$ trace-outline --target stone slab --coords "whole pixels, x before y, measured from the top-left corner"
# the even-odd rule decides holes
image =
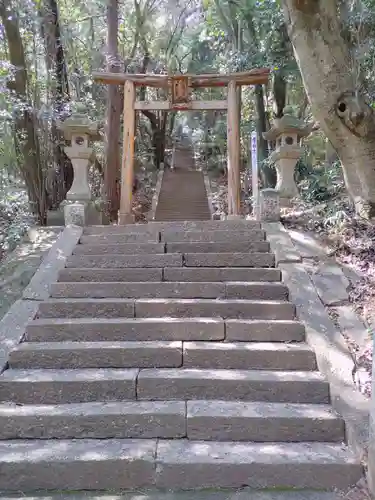
[[[265,442],[301,442],[305,441],[312,442],[341,442],[345,440],[345,432],[344,421],[334,413],[329,405],[295,404],[257,402],[215,401],[187,401],[187,437],[192,440],[242,441]]]
[[[102,233],[104,234],[92,235],[87,235],[83,234],[80,240],[81,244],[108,244],[113,245],[117,244],[144,243],[158,243],[160,239],[159,234],[126,233],[120,234],[122,233]]]
[[[192,231],[223,230],[238,231],[260,229],[260,223],[253,220],[242,219],[232,220],[233,221],[225,220],[215,220],[193,221],[184,221],[180,222],[176,221],[166,222],[152,222],[151,225],[162,233],[167,233],[173,231],[182,231],[180,232]]]
[[[29,284],[23,293],[23,298],[31,300],[46,300],[49,296],[49,288],[51,284],[57,280],[59,271],[64,268],[68,257],[71,255],[82,234],[82,228],[75,226],[67,226],[52,246],[48,254],[31,280]]]
[[[262,222],[262,227],[266,232],[267,241],[270,243],[271,251],[275,254],[276,266],[280,263],[287,262],[301,262],[301,255],[294,245],[288,233],[280,222]]]
[[[138,369],[99,369],[63,370],[56,369],[40,370],[13,370],[5,370],[0,379],[0,401],[5,402],[10,402],[24,404],[50,404],[73,403],[100,401],[107,401],[135,399],[136,395],[136,381],[139,371]]]
[[[95,317],[99,318],[130,317],[134,317],[134,300],[130,299],[50,299],[40,303],[37,315],[40,318],[76,318]]]
[[[33,368],[41,369],[115,368],[169,368],[182,366],[182,341],[132,341],[120,342],[100,341],[96,340],[92,342],[53,342],[23,343],[10,353],[9,362],[10,368],[21,369]]]
[[[9,355],[9,354],[25,335],[27,324],[34,318],[37,313],[39,305],[37,302],[28,300],[19,300],[13,304],[10,309],[0,322],[0,374],[6,367]]]
[[[275,490],[269,491],[259,491],[247,488],[242,488],[234,490],[222,489],[217,489],[209,491],[180,491],[166,492],[158,490],[147,490],[147,492],[114,492],[110,494],[101,491],[93,492],[80,492],[76,493],[68,492],[50,493],[48,497],[41,495],[34,496],[31,494],[25,494],[21,496],[2,496],[2,500],[92,500],[95,493],[95,500],[338,500],[344,498],[342,493],[305,490],[279,492]]]
[[[305,338],[305,329],[303,324],[297,321],[289,320],[256,320],[234,319],[226,319],[225,324],[225,336],[227,341],[236,341],[259,342],[263,341],[276,342],[302,342]]]
[[[161,254],[165,252],[165,244],[161,243],[131,243],[127,244],[120,244],[116,245],[106,244],[81,244],[76,246],[73,252],[74,255],[92,255],[115,254],[129,255],[146,254]]]
[[[309,276],[302,265],[282,264],[281,267],[285,284],[289,287],[291,298],[296,305],[299,319],[305,323],[307,340],[316,353],[319,370],[326,376],[330,384],[331,400],[334,409],[345,419],[348,443],[359,457],[366,458],[369,435],[369,400],[357,391],[353,381],[352,372],[354,365],[353,360],[348,350],[343,347],[341,335],[330,319],[326,310],[318,296],[315,288]]]
[[[168,243],[166,245],[166,249],[168,253],[218,253],[222,252],[226,253],[233,252],[241,253],[252,252],[270,252],[270,244],[266,241],[243,241],[241,242],[233,241],[231,242],[196,242]]]
[[[72,268],[65,268],[59,272],[58,282],[115,282],[124,281],[137,282],[162,281],[163,277],[163,268],[134,268],[112,269],[106,269],[88,268],[84,269]]]
[[[261,370],[236,370],[170,369],[145,369],[140,371],[138,378],[137,391],[137,397],[141,400],[187,400],[192,399],[261,401],[278,402],[325,403],[329,401],[328,385],[318,372],[276,372]]]
[[[92,225],[84,227],[84,235],[93,235],[97,236],[106,235],[148,235],[154,236],[159,234],[159,229],[155,225],[149,224],[137,223],[135,224],[131,224],[119,225],[115,224],[107,225]]]
[[[257,488],[294,488],[343,489],[355,484],[361,478],[362,470],[360,464],[341,444],[313,443],[248,443],[189,441],[166,441],[158,442],[157,452],[156,485],[160,487],[188,489],[220,487],[227,488],[240,488],[246,486]]]
[[[344,334],[348,335],[357,343],[360,348],[364,347],[368,341],[370,337],[370,333],[368,329],[366,329],[363,323],[354,311],[352,305],[346,305],[342,306],[334,307],[337,314],[337,319],[340,329]]]
[[[286,344],[267,342],[240,342],[236,343],[202,342],[184,342],[183,349],[183,364],[185,368],[219,369],[252,370],[304,370],[308,371],[317,369],[315,355],[311,348],[305,344]]]
[[[225,287],[225,294],[226,298],[259,300],[283,300],[287,301],[289,298],[289,292],[287,287],[283,283],[255,282],[234,282],[226,282]]]
[[[214,230],[194,231],[190,230],[186,231],[166,231],[161,234],[161,241],[164,241],[168,243],[175,242],[211,242],[252,241],[265,241],[265,232],[261,230],[251,229],[249,230],[239,230],[235,231],[229,230]]]
[[[166,341],[199,340],[224,340],[224,320],[212,318],[145,318],[141,319],[115,318],[83,318],[81,319],[38,319],[29,324],[26,331],[26,339],[30,342],[44,342],[87,341],[132,341],[149,341],[162,340]]]
[[[0,443],[0,467],[2,472],[0,478],[0,489],[19,493],[38,490],[99,490],[128,489],[151,486],[153,481],[156,446],[156,440],[83,440],[63,440],[51,442],[43,440],[9,441]]]
[[[96,256],[88,255],[75,255],[66,260],[66,267],[71,268],[105,268],[138,268],[149,267],[153,268],[158,267],[175,267],[182,266],[182,254],[166,254],[136,255],[111,255]]]
[[[320,242],[314,233],[305,232],[293,229],[286,229],[289,235],[294,246],[301,256],[303,258],[307,258],[324,257],[327,255],[327,251]]]
[[[204,282],[156,282],[145,283],[119,282],[97,283],[76,282],[64,282],[51,285],[51,296],[55,298],[142,298],[152,298],[156,297],[169,298],[225,298],[225,287],[224,283]]]
[[[67,404],[57,405],[28,405],[22,406],[10,404],[0,404],[0,439],[86,439],[137,438],[147,439],[152,438],[181,438],[186,436],[186,402],[136,402],[132,401],[106,402],[100,402]]]
[[[137,318],[170,316],[171,317],[209,317],[259,319],[282,319],[289,320],[294,319],[295,313],[295,307],[292,303],[281,301],[255,301],[235,299],[228,300],[198,299],[200,300],[188,299],[137,299],[135,302],[135,315]]]
[[[311,274],[311,278],[314,284],[318,294],[323,303],[328,306],[342,305],[349,300],[347,290],[349,286],[349,282],[340,267],[334,263],[321,263],[317,265],[316,270]]]
[[[273,254],[267,253],[258,253],[255,252],[251,253],[208,253],[204,254],[198,253],[184,253],[184,263],[186,267],[275,267],[275,258]]]
[[[171,267],[163,269],[163,277],[164,281],[239,281],[253,282],[260,281],[277,282],[281,281],[281,273],[279,270],[272,268],[254,268],[240,267],[236,268],[218,267],[200,267],[196,269],[194,268],[175,268]]]

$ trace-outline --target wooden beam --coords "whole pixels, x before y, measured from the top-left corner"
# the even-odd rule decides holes
[[[234,81],[236,85],[246,85],[265,84],[268,82],[270,70],[267,68],[258,68],[247,72],[232,73],[227,75],[219,74],[209,74],[195,75],[187,74],[182,76],[189,78],[189,82],[192,88],[219,87],[228,86],[231,81]],[[101,72],[93,72],[93,79],[97,82],[107,84],[124,84],[126,80],[134,82],[135,86],[168,87],[171,83],[173,77],[167,75],[145,74],[133,74]]]
[[[112,73],[106,72],[93,72],[92,76],[94,80],[100,83],[109,84],[113,84],[124,85],[125,81],[130,81],[139,86],[162,87],[168,87],[168,75],[139,74]]]
[[[124,130],[123,134],[123,152],[121,176],[121,193],[120,204],[119,225],[123,225],[134,222],[134,218],[132,214],[132,196],[134,173],[134,161],[135,139],[135,115],[134,104],[136,95],[134,83],[128,80],[124,84],[124,91],[123,126]]]
[[[228,158],[227,168],[228,174],[228,215],[240,215],[240,117],[237,94],[235,82],[231,81],[228,87],[228,103],[227,126],[227,136]]]
[[[213,100],[211,101],[191,101],[189,104],[189,110],[227,110],[227,100]],[[168,110],[172,111],[176,110],[169,101],[136,101],[134,108],[139,111],[146,110]]]

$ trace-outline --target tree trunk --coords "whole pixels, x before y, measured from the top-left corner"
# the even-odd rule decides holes
[[[108,215],[112,221],[117,220],[119,205],[119,201],[117,185],[117,180],[120,175],[120,153],[119,149],[120,137],[121,113],[121,97],[118,85],[109,85],[108,90],[107,113],[106,142],[106,161],[104,173],[104,190],[106,199]],[[108,0],[107,9],[107,71],[112,72],[119,72],[120,68],[118,53],[118,0]]]
[[[272,92],[273,90],[274,112],[274,118],[281,118],[283,115],[283,111],[286,105],[287,87],[287,83],[283,72],[280,70],[274,73],[273,85]]]
[[[306,90],[314,115],[337,153],[342,163],[345,181],[349,193],[354,201],[357,213],[365,217],[375,217],[375,125],[374,112],[366,102],[358,86],[358,73],[356,61],[352,54],[350,44],[344,37],[340,20],[338,0],[282,0],[288,31],[302,76]]]
[[[58,8],[55,0],[44,0],[40,11],[42,36],[44,40],[46,53],[46,66],[52,77],[50,84],[51,88],[51,92],[53,113],[52,125],[50,131],[54,158],[53,175],[54,178],[52,184],[54,188],[53,192],[49,193],[50,197],[50,206],[56,209],[65,198],[67,193],[72,186],[74,173],[71,161],[64,151],[64,141],[62,133],[57,129],[56,120],[63,120],[66,118],[65,105],[70,100],[69,91],[69,86],[64,53],[61,37]]]
[[[28,95],[27,89],[28,85],[25,55],[19,27],[17,12],[12,10],[11,5],[9,0],[2,0],[0,3],[0,15],[4,28],[8,44],[10,62],[14,68],[14,80],[8,83],[9,88],[14,91],[19,101],[14,111],[15,117],[15,130],[16,134],[15,141],[17,156],[21,157],[20,169],[25,182],[29,197],[29,203],[34,214],[38,216],[40,224],[45,225],[46,221],[46,201],[45,178],[40,157],[40,153],[35,116]]]
[[[264,94],[262,85],[256,85],[255,89],[257,116],[257,130],[259,150],[259,158],[261,165],[260,174],[263,186],[264,188],[275,187],[276,183],[276,174],[275,169],[265,162],[268,156],[268,146],[267,142],[263,137],[262,133],[267,130],[267,119],[264,100]]]

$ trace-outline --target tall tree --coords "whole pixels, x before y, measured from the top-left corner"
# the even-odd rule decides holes
[[[118,178],[120,170],[120,151],[119,147],[120,139],[121,107],[121,97],[120,90],[118,85],[109,85],[108,90],[106,132],[106,163],[104,171],[104,188],[107,205],[107,212],[111,220],[116,220],[119,208],[118,183]],[[107,71],[116,72],[120,72],[120,64],[118,52],[118,22],[119,18],[118,9],[118,0],[108,0],[107,7]]]
[[[52,176],[49,176],[53,188],[50,194],[50,206],[57,207],[63,201],[72,184],[74,172],[71,161],[64,151],[64,142],[63,137],[57,126],[57,121],[63,120],[66,116],[67,111],[65,108],[70,99],[68,78],[64,51],[61,34],[58,6],[56,0],[44,0],[40,5],[41,31],[45,46],[45,53],[46,65],[49,75],[48,87],[50,92],[50,98],[52,114],[51,127],[51,134],[54,163],[52,170]]]
[[[8,46],[9,60],[13,68],[13,77],[8,81],[8,86],[14,93],[17,100],[14,109],[14,120],[17,155],[21,172],[26,184],[31,208],[38,218],[40,223],[44,225],[46,221],[46,202],[45,177],[40,156],[40,152],[35,114],[31,104],[28,89],[28,80],[25,53],[20,31],[18,14],[12,7],[10,0],[0,0],[0,18],[3,24]]]
[[[362,80],[355,47],[343,20],[352,3],[344,0],[282,0],[284,12],[289,34],[311,106],[315,117],[341,159],[347,189],[354,201],[357,213],[367,217],[375,217],[375,121],[374,110],[368,103]]]

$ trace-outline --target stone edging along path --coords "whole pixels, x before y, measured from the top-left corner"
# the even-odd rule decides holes
[[[373,461],[369,454],[369,423],[370,401],[356,389],[353,379],[353,371],[354,365],[353,358],[340,332],[336,327],[330,317],[326,306],[343,304],[348,297],[346,290],[346,279],[339,265],[332,262],[323,266],[322,272],[310,276],[307,270],[309,264],[302,259],[308,256],[304,250],[300,250],[294,243],[288,232],[281,223],[262,223],[263,227],[267,233],[271,246],[271,250],[276,254],[276,265],[282,270],[283,282],[289,287],[291,299],[296,305],[298,318],[306,325],[306,337],[307,341],[315,351],[319,369],[329,381],[333,408],[345,419],[348,443],[365,464]],[[371,483],[371,477],[367,477]]]
[[[0,373],[6,368],[8,357],[10,352],[22,339],[25,333],[25,328],[28,322],[32,320],[37,312],[39,303],[49,297],[49,288],[52,283],[56,281],[59,271],[65,267],[65,261],[72,253],[74,248],[78,242],[82,233],[82,228],[75,226],[69,226],[62,231],[44,259],[28,285],[23,292],[22,297],[13,304],[0,322]]]

